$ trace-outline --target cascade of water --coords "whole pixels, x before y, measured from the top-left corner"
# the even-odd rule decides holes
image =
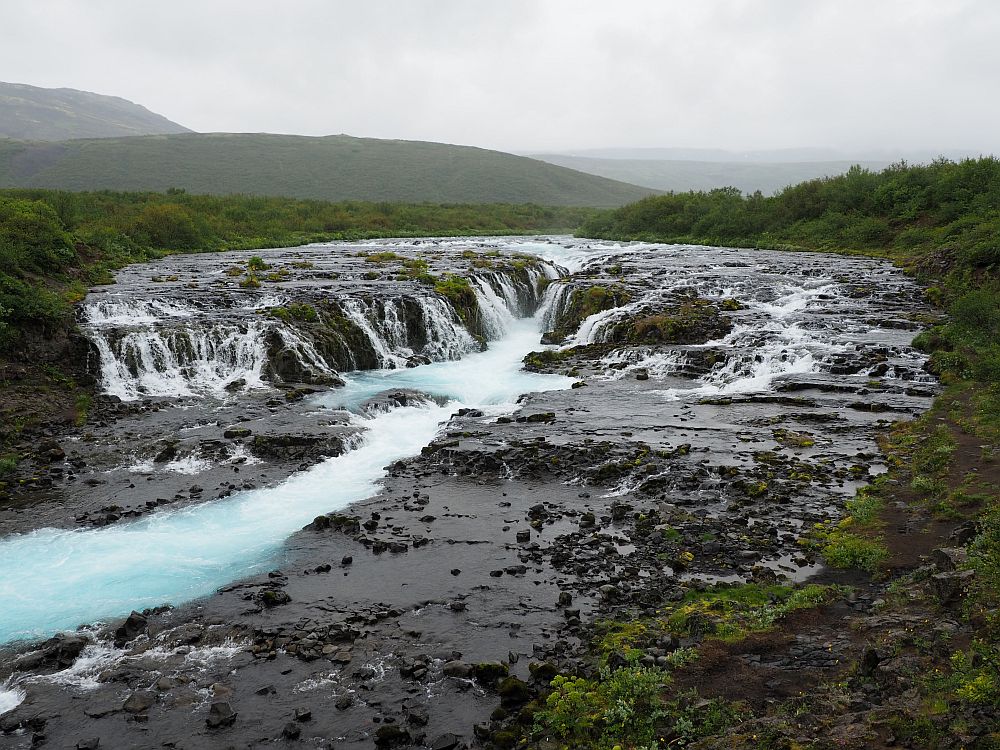
[[[540,308],[542,312],[542,329],[547,332],[554,329],[560,313],[565,304],[570,288],[569,283],[552,283],[546,288],[544,298]]]
[[[262,387],[261,373],[266,360],[266,327],[258,321],[252,321],[244,326],[216,324],[204,328],[186,325],[175,328],[142,327],[112,335],[101,329],[91,330],[91,337],[100,355],[101,380],[105,392],[128,401],[144,395],[174,397],[187,396],[197,392],[223,394],[227,386],[237,381],[244,381],[246,388]]]
[[[506,301],[499,296],[485,277],[474,277],[472,281],[473,289],[476,295],[479,309],[482,319],[484,331],[488,339],[496,340],[503,337],[510,327],[514,316]]]
[[[87,304],[84,310],[84,318],[89,325],[102,328],[118,326],[131,326],[155,323],[165,318],[181,319],[193,317],[197,311],[178,303],[158,300],[138,300],[110,296],[99,298]]]
[[[659,379],[673,374],[685,366],[688,360],[688,354],[681,350],[671,350],[651,353],[647,350],[639,349],[615,349],[601,360],[602,364],[610,368],[609,378],[615,380],[620,379],[640,369],[646,370],[651,378]]]
[[[24,690],[18,687],[11,686],[12,680],[9,679],[0,685],[0,716],[14,709],[24,701],[26,694]]]
[[[413,355],[410,349],[405,355],[393,351],[393,343],[387,340],[385,334],[378,328],[383,327],[377,316],[377,303],[354,298],[342,301],[341,306],[347,318],[357,326],[367,337],[373,348],[380,368],[386,368],[390,369],[406,367],[408,356]]]
[[[498,289],[505,303],[508,310],[515,316],[521,317],[527,312],[523,307],[521,299],[516,289],[507,276],[503,274],[494,274],[491,279]]]
[[[572,346],[605,342],[609,325],[619,319],[626,316],[634,309],[638,307],[639,303],[612,308],[594,314],[583,320],[578,330],[572,337],[568,345]]]
[[[286,348],[294,352],[299,362],[325,375],[335,375],[334,371],[326,362],[312,343],[301,336],[288,326],[279,326],[275,331]]]
[[[479,348],[478,344],[465,327],[458,321],[452,308],[443,300],[437,297],[422,297],[417,299],[421,307],[424,325],[427,337],[427,342],[423,354],[433,361],[458,359],[464,355]]]

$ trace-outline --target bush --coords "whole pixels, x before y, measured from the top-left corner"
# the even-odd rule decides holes
[[[629,666],[614,671],[602,670],[599,681],[558,675],[551,683],[553,690],[546,699],[545,707],[535,714],[535,729],[546,736],[587,747],[610,748],[619,745],[634,747],[651,744],[655,741],[657,727],[666,721],[669,716],[661,700],[661,693],[670,680],[668,672],[660,669]]]
[[[29,273],[48,273],[61,272],[67,266],[76,263],[77,257],[69,236],[64,230],[56,212],[48,205],[40,201],[12,200],[0,197],[0,273],[12,276],[22,276]]]

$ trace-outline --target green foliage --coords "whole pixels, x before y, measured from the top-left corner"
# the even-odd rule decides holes
[[[844,528],[838,528],[829,534],[825,543],[822,548],[822,553],[828,565],[837,568],[853,568],[870,572],[875,572],[888,554],[888,550],[880,540],[857,535]]]
[[[319,316],[315,308],[309,304],[292,302],[285,306],[273,308],[268,311],[272,316],[287,322],[293,321],[308,322],[316,321]]]
[[[796,610],[815,607],[830,601],[844,592],[836,586],[809,585],[799,588],[772,585],[744,584],[730,587],[722,586],[702,591],[690,591],[681,602],[668,608],[666,612],[665,623],[668,630],[679,635],[709,634],[725,640],[739,640],[754,632],[769,630],[781,619]]]
[[[185,250],[198,249],[206,240],[196,226],[192,216],[184,207],[171,203],[151,204],[144,207],[136,218],[132,230],[132,236],[140,244],[159,248]]]
[[[435,292],[446,297],[459,306],[475,306],[477,303],[475,295],[470,282],[464,277],[449,274],[436,282],[434,288]]]
[[[399,280],[407,280],[416,281],[433,286],[436,282],[438,278],[429,272],[429,264],[425,259],[419,258],[413,258],[402,260],[403,269],[399,275]]]
[[[18,462],[18,458],[13,455],[0,456],[0,477],[6,477],[12,475],[16,470]]]
[[[11,200],[0,198],[0,267],[4,274],[19,277],[32,273],[45,273],[60,269],[76,260],[76,255],[70,237],[64,230],[57,214],[51,206],[41,201],[20,199]]]
[[[608,750],[617,746],[633,747],[650,745],[656,742],[657,728],[669,718],[660,696],[669,679],[668,673],[661,669],[629,666],[614,671],[602,670],[598,681],[559,675],[550,683],[553,689],[546,700],[544,708],[535,713],[535,731],[548,737],[578,745]]]
[[[768,198],[758,193],[746,196],[732,188],[655,196],[590,218],[578,229],[578,235],[625,240],[651,240],[827,250],[859,250],[871,253],[891,253],[918,267],[940,272],[942,259],[947,268],[996,271],[1000,266],[1000,160],[993,157],[952,162],[943,159],[926,166],[894,165],[878,173],[857,167],[837,177],[813,180],[791,186]]]

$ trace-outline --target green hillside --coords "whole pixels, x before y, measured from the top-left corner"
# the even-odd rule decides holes
[[[785,187],[812,179],[843,174],[855,163],[870,169],[881,169],[888,165],[888,161],[852,161],[836,160],[814,161],[731,161],[637,158],[602,158],[555,154],[539,154],[532,157],[554,164],[588,173],[664,191],[704,191],[727,187],[735,187],[746,194],[760,191],[765,194],[771,194]]]
[[[66,88],[50,89],[20,84],[0,82],[0,137],[39,141],[58,141],[81,138],[102,138],[156,134],[191,132],[187,129],[126,99]]]
[[[184,134],[50,143],[0,141],[0,187],[38,187],[77,190],[161,191],[178,187],[194,193],[271,195],[328,200],[458,203],[534,203],[552,205],[611,207],[639,199],[656,191],[505,153],[471,147],[425,142],[370,139],[346,136],[312,137],[262,134]]]

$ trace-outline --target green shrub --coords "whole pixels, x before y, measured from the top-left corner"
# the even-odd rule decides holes
[[[669,674],[662,669],[628,666],[614,671],[602,670],[598,681],[575,677],[558,676],[550,683],[553,689],[546,700],[544,708],[535,713],[535,731],[548,737],[582,746],[609,749],[617,745],[632,747],[648,745],[655,742],[657,728],[669,718],[661,699],[662,691],[669,682]]]

